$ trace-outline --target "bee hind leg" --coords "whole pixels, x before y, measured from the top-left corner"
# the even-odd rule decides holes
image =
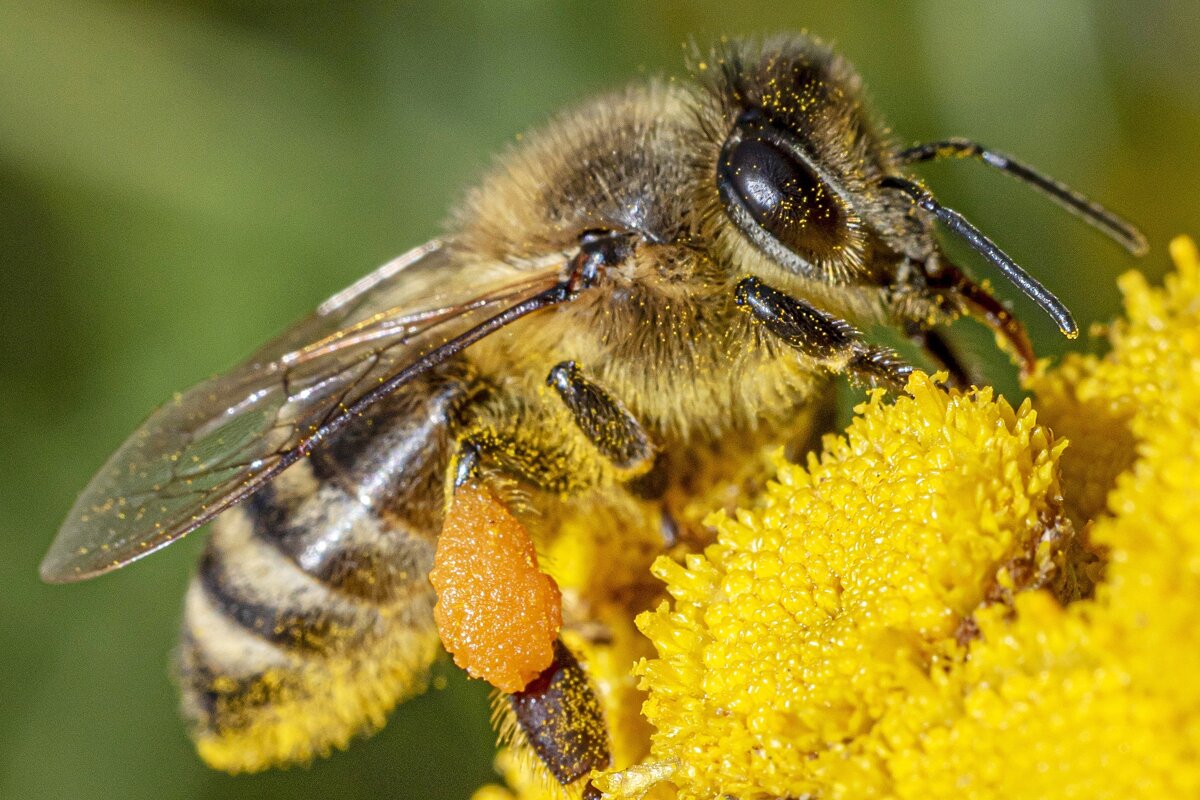
[[[585,671],[569,648],[549,630],[553,658],[520,688],[486,679],[500,690],[509,725],[501,725],[501,730],[511,727],[517,745],[528,748],[555,781],[564,786],[582,785],[583,797],[595,797],[595,790],[586,780],[593,771],[607,769],[612,758],[607,726],[599,699]],[[523,527],[512,516],[508,503],[485,487],[502,484],[504,478],[517,478],[549,491],[572,491],[585,471],[564,454],[538,453],[511,432],[482,428],[467,435],[460,442],[458,459],[452,473],[451,508],[469,496],[488,495],[486,514],[478,515],[478,529],[496,528],[498,519],[509,518],[512,526]],[[497,618],[494,628],[512,631],[512,619],[527,612],[529,604],[519,601],[510,585],[496,586],[497,592],[475,592],[463,583],[451,587],[457,596],[451,601],[470,606],[472,619]],[[499,572],[478,557],[472,561],[475,572]],[[484,551],[494,535],[472,537]],[[494,635],[494,631],[480,631],[467,637],[479,641]],[[471,662],[490,660],[490,653],[470,655]],[[492,596],[504,597],[501,607],[489,608]],[[454,659],[475,676],[471,666],[459,660],[462,653],[457,651]],[[439,619],[439,629],[449,649],[448,633]],[[540,627],[533,635],[545,643]],[[439,588],[439,603],[449,596]],[[473,596],[464,601],[464,592]],[[529,556],[534,556],[529,542]]]
[[[902,391],[913,368],[891,349],[869,344],[863,340],[863,335],[848,322],[767,285],[757,278],[749,277],[739,282],[735,290],[735,303],[745,308],[774,335],[803,354],[815,360],[831,371],[845,373],[853,380],[874,386],[881,386],[893,391]]]
[[[585,672],[569,649],[559,639],[555,644],[554,661],[523,690],[509,695],[508,701],[522,736],[551,774],[561,785],[568,786],[598,770],[608,768],[611,760],[607,728],[599,701]],[[590,789],[590,785],[584,787],[585,794]]]
[[[515,479],[550,493],[574,494],[610,478],[621,480],[646,474],[654,464],[656,451],[647,432],[618,399],[587,378],[575,362],[563,361],[550,370],[545,383],[555,391],[591,448],[563,445],[536,434],[551,419],[494,413],[492,420],[479,420],[464,432],[453,472],[452,505],[460,496],[480,491],[484,484],[502,485],[506,479]],[[608,733],[601,704],[582,666],[561,639],[554,640],[552,661],[520,689],[502,688],[518,741],[530,749],[557,783],[570,787],[584,780],[583,798],[598,796],[586,779],[593,771],[607,768],[611,760]],[[487,514],[492,521],[508,515],[508,509],[496,506]],[[492,494],[497,504],[508,505]]]

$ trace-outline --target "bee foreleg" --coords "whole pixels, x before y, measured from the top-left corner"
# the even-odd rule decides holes
[[[756,278],[748,277],[739,282],[735,290],[735,299],[738,305],[744,307],[773,334],[795,349],[835,372],[844,372],[854,380],[899,391],[903,389],[912,367],[891,349],[865,343],[861,333],[848,322],[771,287]]]
[[[557,365],[550,371],[546,383],[554,389],[569,411],[579,429],[604,457],[620,470],[633,470],[649,465],[654,455],[654,448],[645,430],[620,402],[601,387],[587,379],[574,361],[566,361]]]

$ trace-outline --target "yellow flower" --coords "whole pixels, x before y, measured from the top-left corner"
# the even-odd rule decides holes
[[[1034,581],[1041,586],[1056,579],[1069,525],[1062,517],[1055,466],[1062,448],[1037,422],[1028,404],[1016,411],[986,388],[974,394],[945,393],[928,376],[913,376],[907,396],[887,405],[876,391],[842,438],[827,438],[821,458],[811,457],[806,468],[780,462],[777,482],[767,486],[765,503],[758,510],[716,519],[719,542],[683,565],[663,558],[653,567],[676,601],[639,618],[639,626],[658,648],[658,657],[637,667],[651,693],[643,711],[655,727],[652,758],[678,760],[675,780],[682,797],[802,796],[842,782],[855,794],[886,789],[887,778],[876,738],[884,733],[899,705],[940,706],[939,681],[973,633],[966,621],[981,605]]]
[[[1105,572],[1093,598],[1061,607],[1040,591],[1017,595],[1014,615],[989,609],[977,615],[981,636],[947,674],[942,694],[952,714],[933,718],[916,708],[902,712],[903,733],[888,743],[889,792],[897,796],[1016,797],[1193,797],[1200,793],[1200,647],[1195,636],[1200,617],[1200,292],[1200,262],[1191,240],[1177,239],[1171,247],[1178,269],[1162,290],[1151,289],[1139,274],[1122,278],[1127,319],[1111,327],[1112,351],[1104,358],[1070,357],[1061,369],[1038,378],[1033,384],[1049,425],[1073,438],[1061,462],[1069,507],[1081,518],[1091,518],[1090,542],[1107,554]],[[1102,452],[1117,458],[1117,463],[1096,463]]]
[[[730,516],[712,515],[717,542],[682,562],[660,557],[651,568],[672,598],[636,621],[655,651],[631,663],[642,646],[633,631],[602,665],[600,682],[624,761],[595,782],[610,798],[820,797],[825,798],[1111,798],[1200,796],[1200,422],[1200,259],[1190,239],[1171,244],[1177,270],[1159,290],[1134,273],[1121,278],[1127,317],[1109,328],[1110,351],[1105,357],[1071,356],[1030,382],[1034,398],[1015,409],[988,389],[947,393],[930,377],[914,375],[903,398],[870,397],[842,436],[828,436],[803,467],[777,460],[777,475],[757,502]],[[650,736],[633,720],[641,695],[621,680],[629,666],[640,681]],[[521,798],[539,797],[525,771],[509,763],[508,777]],[[619,700],[605,682],[624,688]]]

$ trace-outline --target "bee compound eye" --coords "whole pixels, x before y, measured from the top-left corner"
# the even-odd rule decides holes
[[[743,218],[748,215],[755,225],[769,234],[790,250],[803,256],[821,258],[841,240],[845,217],[840,200],[807,163],[764,138],[752,137],[740,140],[727,149],[719,165],[719,183],[727,204],[736,203],[744,214],[733,213],[734,220],[746,230],[748,221]],[[757,231],[747,230],[752,239],[758,240]]]

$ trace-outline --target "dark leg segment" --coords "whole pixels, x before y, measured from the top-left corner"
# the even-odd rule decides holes
[[[952,302],[950,307],[960,311],[965,311],[982,322],[1005,342],[1019,365],[1023,376],[1027,377],[1031,375],[1036,366],[1036,357],[1030,341],[1022,323],[984,287],[970,279],[957,266],[943,262],[941,272],[929,282],[931,288],[947,291]]]
[[[561,640],[555,643],[555,661],[523,690],[509,696],[509,701],[517,721],[530,746],[556,779],[563,785],[568,785],[589,774],[593,769],[605,769],[610,763],[610,750],[606,725],[600,705],[581,666]]]
[[[800,352],[826,364],[830,370],[844,371],[853,379],[899,391],[903,389],[912,368],[890,349],[865,343],[860,332],[847,322],[777,290],[754,278],[745,278],[737,285],[735,299],[738,305],[746,308],[775,335]]]
[[[620,403],[603,389],[585,378],[574,361],[566,361],[552,368],[546,383],[556,390],[580,429],[605,457],[620,469],[630,469],[646,464],[653,455],[653,448],[644,429]]]
[[[949,374],[949,386],[961,389],[965,389],[978,382],[973,374],[961,360],[955,350],[943,336],[935,330],[914,327],[908,331],[910,338],[924,350],[927,355]]]

